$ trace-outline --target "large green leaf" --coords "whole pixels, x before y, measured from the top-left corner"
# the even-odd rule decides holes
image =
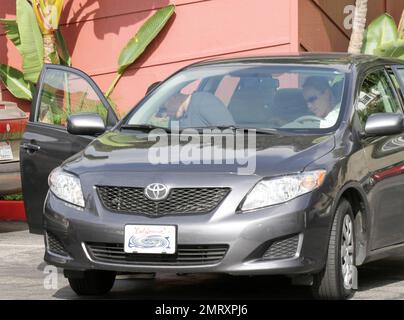
[[[26,0],[16,0],[17,21],[21,42],[21,51],[23,58],[23,68],[24,78],[29,81],[36,83],[43,66],[44,51],[42,34],[40,30],[32,7]]]
[[[375,49],[374,54],[379,56],[386,57],[390,57],[395,58],[404,59],[404,40],[396,40],[398,41],[393,41],[385,44]]]
[[[6,87],[15,97],[30,101],[32,100],[32,96],[33,86],[29,82],[25,81],[22,72],[8,65],[0,64],[0,78],[3,82]]]
[[[71,58],[67,45],[63,36],[60,30],[59,29],[55,31],[56,44],[58,49],[58,53],[60,58],[64,65],[71,66]]]
[[[391,16],[387,14],[383,14],[371,22],[366,31],[364,41],[362,52],[366,54],[374,54],[375,48],[382,46],[387,43],[398,40],[398,33],[397,26],[394,20]]]
[[[118,73],[122,74],[126,68],[130,65],[143,53],[146,48],[158,34],[162,29],[175,11],[175,5],[170,5],[160,9],[151,17],[145,22],[136,34],[128,43],[121,53],[118,60]]]
[[[20,37],[18,29],[17,21],[16,20],[6,19],[0,19],[0,24],[2,24],[6,33],[8,39],[14,43],[18,50],[20,50],[21,40],[20,42]]]

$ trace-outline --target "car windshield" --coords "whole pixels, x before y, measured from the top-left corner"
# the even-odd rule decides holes
[[[148,95],[141,103],[127,118],[125,122],[126,126],[146,125],[167,128],[176,124],[180,129],[187,128],[224,127],[289,130],[298,129],[314,130],[329,129],[336,125],[340,113],[342,96],[345,80],[345,73],[331,68],[323,68],[310,66],[272,65],[261,65],[247,66],[242,64],[227,66],[202,66],[190,68],[180,72],[170,78]]]

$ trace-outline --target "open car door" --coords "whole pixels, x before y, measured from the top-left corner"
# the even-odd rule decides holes
[[[20,164],[23,196],[30,233],[42,233],[42,219],[44,202],[48,189],[48,176],[52,170],[69,157],[85,148],[94,138],[93,136],[83,136],[68,134],[66,127],[67,119],[69,115],[85,112],[95,112],[103,118],[107,128],[116,124],[118,119],[114,111],[96,84],[88,75],[77,69],[56,65],[45,65],[37,85],[37,92],[32,103],[30,116],[22,140],[20,148]]]

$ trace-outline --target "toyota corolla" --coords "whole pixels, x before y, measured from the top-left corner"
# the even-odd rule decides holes
[[[63,268],[73,290],[80,295],[104,294],[112,289],[117,273],[202,273],[211,272],[238,275],[287,275],[297,284],[311,285],[316,297],[343,299],[351,296],[357,286],[357,266],[404,250],[404,153],[403,108],[404,70],[403,62],[368,56],[340,54],[308,54],[297,56],[257,57],[208,61],[197,63],[184,68],[161,83],[153,84],[143,99],[120,121],[94,81],[77,69],[47,64],[41,75],[26,131],[21,146],[21,170],[26,210],[31,232],[44,232],[46,245],[45,262]]]

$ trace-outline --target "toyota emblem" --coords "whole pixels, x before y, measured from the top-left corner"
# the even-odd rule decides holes
[[[144,192],[145,196],[151,200],[156,201],[162,200],[166,198],[167,197],[169,193],[169,189],[166,185],[159,183],[152,183],[146,187]]]

